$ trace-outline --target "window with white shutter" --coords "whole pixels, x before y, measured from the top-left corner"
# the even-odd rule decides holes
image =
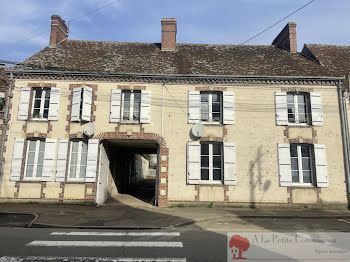
[[[72,107],[71,116],[71,122],[88,121],[86,122],[91,121],[91,120],[93,89],[89,87],[78,87],[73,89]]]
[[[52,181],[53,179],[54,174],[54,170],[56,151],[56,139],[46,139],[45,142],[45,150],[44,155],[43,168],[42,181]]]
[[[237,182],[236,177],[236,147],[235,143],[229,143],[225,142],[224,144],[223,142],[224,150],[224,184],[227,185],[236,185]]]
[[[17,138],[14,140],[14,144],[12,156],[11,170],[10,177],[10,181],[19,181],[20,179],[21,170],[22,164],[23,155],[24,143],[25,140],[22,138]]]
[[[188,123],[190,124],[199,123],[200,121],[201,114],[200,93],[199,91],[189,91],[188,94]]]
[[[151,91],[147,90],[142,90],[141,93],[141,106],[140,119],[140,123],[150,123],[151,113]],[[137,108],[138,106],[136,105],[135,107]]]
[[[322,101],[321,96],[319,93],[311,92],[310,95],[311,104],[312,118],[312,124],[315,126],[322,126],[323,124],[323,116]]]
[[[57,154],[56,171],[56,176],[55,180],[58,182],[63,182],[65,181],[66,169],[67,158],[68,148],[68,139],[59,139],[58,146]]]
[[[140,122],[140,118],[141,98],[141,91],[139,90],[123,90],[122,93],[122,122]]]
[[[88,141],[86,140],[72,140],[70,144],[70,162],[69,169],[68,180],[84,180],[86,175],[87,156],[88,152]]]
[[[28,118],[29,105],[31,88],[27,87],[22,87],[21,89],[19,105],[18,110],[18,120],[27,120]]]
[[[323,125],[323,120],[322,107],[321,94],[312,92],[311,93],[301,92],[275,92],[275,98],[276,120],[277,125],[294,125],[298,126],[307,125],[311,125],[318,126]]]
[[[227,125],[228,124],[234,124],[235,122],[235,107],[234,98],[235,100],[234,93],[232,92],[223,92],[223,124]]]
[[[51,88],[50,92],[49,109],[48,116],[48,120],[58,120],[59,116],[60,100],[60,88],[54,88],[56,87],[52,88]]]
[[[317,187],[328,187],[328,176],[327,165],[326,150],[326,146],[322,144],[315,144],[314,147],[315,158],[316,174],[316,179]]]
[[[192,141],[187,143],[187,184],[198,184],[200,183],[201,171],[201,159],[200,161],[201,156],[200,143],[196,141]]]
[[[32,111],[31,119],[38,120],[47,120],[49,115],[50,99],[51,93],[51,89],[49,88],[40,87],[36,88],[33,88]]]
[[[84,87],[83,90],[83,94],[81,116],[81,120],[86,121],[91,121],[92,102],[92,92],[93,94],[92,88],[88,87]]]
[[[114,90],[111,90],[111,94],[110,109],[110,122],[112,123],[116,123],[120,122],[120,115],[121,105],[120,107],[121,101],[121,90],[116,89],[112,89]]]
[[[24,178],[27,179],[41,180],[43,175],[43,168],[45,153],[45,140],[43,139],[30,139],[32,140],[28,140],[27,146],[26,163],[24,174]]]
[[[99,146],[99,140],[97,139],[90,139],[88,142],[88,151],[87,158],[86,175],[85,182],[95,182],[96,178],[97,168],[98,152]]]
[[[222,121],[222,93],[220,92],[200,92],[200,118],[201,122],[212,123],[221,123]],[[227,103],[230,107],[227,110],[227,118],[229,118],[229,113],[228,111],[232,111],[233,107],[231,98],[228,94],[226,95]],[[227,121],[230,122],[232,121]]]
[[[223,172],[222,143],[202,142],[200,143],[201,161],[201,175],[200,179],[201,183],[222,183],[223,177]]]
[[[279,163],[280,185],[283,186],[305,186],[310,187],[316,185],[319,187],[327,187],[328,185],[327,167],[326,158],[326,150],[324,145],[314,144],[316,145],[304,144],[278,144],[278,157]]]

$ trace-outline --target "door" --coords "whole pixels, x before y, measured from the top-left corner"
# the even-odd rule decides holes
[[[99,167],[99,171],[97,187],[96,204],[100,204],[104,203],[107,199],[108,195],[108,180],[109,164],[109,160],[104,147],[102,143],[100,153]]]

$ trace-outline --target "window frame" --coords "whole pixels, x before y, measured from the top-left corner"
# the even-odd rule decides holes
[[[299,182],[293,182],[293,178],[292,171],[293,171],[292,166],[292,155],[290,156],[291,162],[291,176],[292,186],[305,187],[314,187],[315,183],[315,178],[314,178],[316,170],[315,165],[315,161],[314,157],[315,157],[313,146],[314,145],[308,144],[301,144],[294,143],[290,144],[290,148],[293,146],[297,146],[298,169],[299,177]],[[310,174],[311,182],[309,183],[304,183],[303,173],[302,156],[301,147],[308,147],[309,153],[309,162],[311,170]]]
[[[50,107],[51,89],[52,88],[46,87],[36,87],[32,89],[32,101],[30,118],[31,120],[40,121],[48,121]],[[47,109],[48,111],[46,119],[45,117],[42,117],[34,117],[35,102],[37,98],[36,97],[36,92],[39,90],[43,91],[42,92],[40,99],[40,105],[39,112],[39,116],[41,115],[44,116],[43,115],[45,108],[45,101],[48,100],[49,103]],[[49,99],[46,99],[46,94],[49,90],[50,94]]]
[[[224,166],[223,143],[217,142],[209,142],[205,141],[200,143],[200,184],[213,184],[222,185],[224,180]],[[219,180],[213,180],[213,173],[214,169],[218,169],[213,167],[213,144],[220,144],[221,148],[220,157],[221,155],[221,164],[220,168],[221,172],[221,179]],[[201,153],[202,145],[204,144],[208,144],[209,146],[209,156],[208,154],[209,160],[209,164],[208,168],[204,167],[206,168],[204,169],[209,169],[209,179],[207,180],[202,180],[201,176],[202,166],[202,151]]]
[[[311,126],[312,124],[312,114],[310,93],[306,92],[287,92],[287,117],[288,125],[293,126]],[[299,123],[299,112],[298,95],[302,95],[305,97],[306,107],[306,123]],[[288,102],[288,95],[293,95],[293,99],[294,111],[295,121],[294,123],[289,121]]]
[[[88,145],[88,140],[80,139],[78,140],[70,140],[70,147],[69,145],[70,153],[69,159],[68,172],[67,181],[74,181],[78,182],[85,181],[86,177],[86,173],[87,169],[86,170],[87,165]],[[71,173],[71,166],[73,143],[75,143],[78,142],[78,150],[77,154],[78,154],[77,158],[77,162],[75,166],[76,166],[75,177],[70,177]],[[80,173],[81,166],[85,166],[83,165],[81,165],[81,159],[82,153],[81,155],[83,143],[86,143],[87,147],[86,152],[85,172],[84,177],[79,177]]]
[[[27,142],[26,155],[25,167],[23,176],[23,180],[37,180],[41,181],[43,176],[43,168],[42,166],[42,171],[41,176],[37,176],[38,163],[40,151],[40,142],[43,142],[44,144],[44,149],[43,154],[42,165],[43,167],[44,166],[45,150],[45,139],[41,139],[35,138],[37,139],[29,139],[25,142]],[[31,177],[27,177],[28,159],[30,146],[30,142],[33,142],[31,141],[35,141],[36,145],[35,150],[33,166],[33,172]]]
[[[219,91],[201,91],[200,94],[200,117],[200,123],[204,124],[208,124],[213,125],[223,124],[223,93]],[[220,120],[218,121],[213,121],[213,117],[212,104],[213,104],[212,99],[212,95],[215,94],[219,95],[220,101],[219,100],[220,108]],[[208,104],[209,108],[208,115],[208,121],[206,121],[202,120],[202,103],[201,99],[203,94],[208,94]]]
[[[141,108],[142,98],[142,94],[141,90],[122,90],[121,95],[121,108],[120,119],[122,123],[140,123],[141,117]],[[140,94],[139,109],[138,107],[139,114],[139,118],[138,120],[134,120],[133,118],[134,108],[134,102],[135,104],[134,95],[135,93],[139,93]],[[130,91],[129,110],[129,119],[127,120],[124,119],[124,110],[125,112],[124,105],[124,99],[125,93],[129,93]]]

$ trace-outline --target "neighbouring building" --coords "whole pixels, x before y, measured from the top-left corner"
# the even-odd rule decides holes
[[[297,51],[295,23],[288,23],[271,45],[242,45],[182,44],[176,42],[176,19],[162,19],[162,43],[141,43],[71,40],[67,38],[67,28],[60,16],[52,16],[50,42],[48,46],[9,71],[14,75],[14,87],[11,102],[11,126],[9,130],[0,198],[4,201],[81,201],[102,203],[112,192],[129,193],[131,159],[138,154],[158,154],[157,173],[154,189],[155,205],[164,206],[174,203],[200,203],[304,205],[337,205],[346,206],[348,202],[345,179],[342,134],[338,97],[338,89],[343,87],[344,77],[330,73],[328,69]],[[196,123],[204,124],[204,134],[200,137],[191,130]]]

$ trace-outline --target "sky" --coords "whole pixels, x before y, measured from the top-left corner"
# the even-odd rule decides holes
[[[310,1],[310,0],[148,0],[120,0],[120,2],[71,22],[69,35],[69,39],[112,41],[141,42],[161,42],[161,18],[177,18],[177,43],[236,44],[240,44],[268,27]],[[20,62],[39,51],[48,45],[50,30],[50,15],[59,14],[66,22],[115,1],[113,0],[0,0],[0,60],[7,60]],[[289,20],[297,23],[297,32],[298,50],[301,51],[303,44],[308,43],[350,45],[350,0],[315,0],[313,3],[248,43],[252,45],[270,45]]]

